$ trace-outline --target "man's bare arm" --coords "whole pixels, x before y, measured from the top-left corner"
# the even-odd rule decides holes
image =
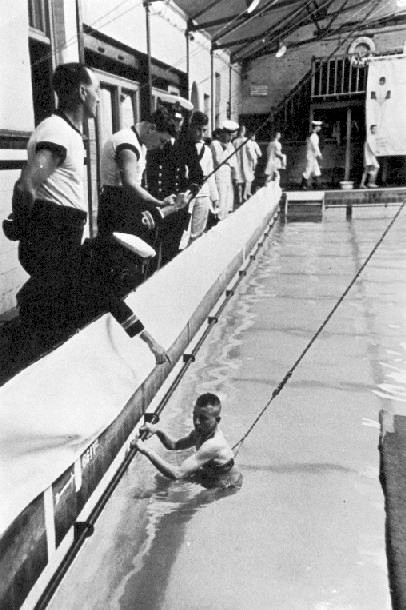
[[[14,188],[12,203],[13,213],[16,220],[23,220],[30,216],[36,197],[36,192],[40,185],[56,170],[60,163],[61,159],[56,153],[48,149],[40,149],[37,153],[31,163],[24,167],[18,180]]]

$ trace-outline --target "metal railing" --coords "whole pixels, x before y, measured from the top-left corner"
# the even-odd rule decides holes
[[[367,73],[367,66],[359,62],[347,55],[345,56],[337,56],[330,59],[318,58],[313,58],[311,72],[311,99],[323,98],[326,99],[332,98],[336,99],[346,96],[360,96],[364,95],[366,91]]]

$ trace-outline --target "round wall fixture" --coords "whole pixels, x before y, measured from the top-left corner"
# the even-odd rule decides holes
[[[350,57],[351,65],[359,67],[365,66],[367,62],[368,56],[375,52],[375,42],[371,38],[363,36],[364,37],[357,37],[351,44],[348,49],[348,54]]]

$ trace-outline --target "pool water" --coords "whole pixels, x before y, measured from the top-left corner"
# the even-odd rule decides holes
[[[387,572],[384,500],[379,481],[379,410],[400,410],[406,406],[406,214],[401,214],[372,260],[294,372],[292,376],[244,442],[236,460],[245,477],[242,489],[235,493],[210,492],[191,483],[166,481],[143,456],[137,456],[96,524],[96,533],[86,542],[49,607],[56,609],[225,610],[383,610],[391,608]],[[223,403],[221,427],[232,445],[244,435],[275,389],[317,331],[385,229],[397,208],[355,209],[352,221],[345,221],[345,210],[328,210],[322,223],[302,222],[277,225],[164,412],[161,423],[171,436],[179,437],[190,431],[192,403],[201,392],[217,392]],[[167,458],[180,462],[185,455],[160,449]],[[158,448],[158,439],[151,439],[152,446]]]

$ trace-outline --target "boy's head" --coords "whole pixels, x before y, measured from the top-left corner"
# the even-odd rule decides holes
[[[195,143],[201,142],[207,130],[208,121],[208,117],[204,112],[197,111],[192,114],[189,130],[190,135],[192,139]]]
[[[193,422],[196,430],[201,433],[207,433],[212,431],[216,427],[220,420],[221,406],[221,402],[217,395],[211,393],[207,393],[201,395],[197,398],[193,412]]]

